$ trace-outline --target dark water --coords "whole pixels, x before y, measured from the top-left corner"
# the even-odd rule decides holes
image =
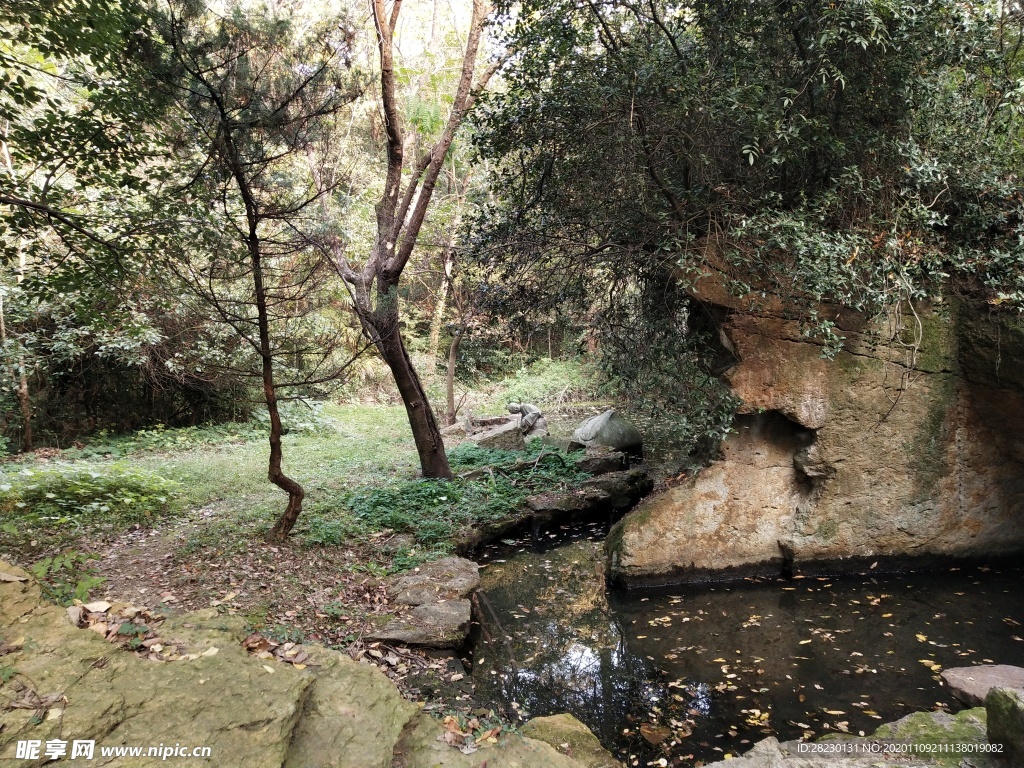
[[[594,730],[604,744],[629,764],[642,765],[665,758],[668,765],[693,766],[743,752],[769,734],[784,740],[841,731],[870,733],[879,725],[918,710],[959,708],[938,680],[940,668],[986,663],[1024,664],[1024,571],[1016,565],[970,566],[922,573],[836,578],[811,578],[675,588],[661,593],[611,593],[605,603],[598,553],[602,527],[568,532],[495,550],[484,572],[486,601],[483,633],[473,651],[477,696],[503,703],[508,716],[532,717],[568,710]],[[575,538],[578,542],[548,550],[547,542]]]

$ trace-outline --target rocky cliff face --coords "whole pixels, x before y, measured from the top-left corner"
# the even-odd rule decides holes
[[[1024,333],[1012,319],[956,303],[941,303],[870,323],[846,313],[835,319],[848,343],[833,361],[821,358],[822,347],[802,334],[798,324],[772,312],[756,314],[729,307],[721,330],[737,362],[724,375],[742,404],[732,435],[723,444],[721,456],[694,479],[650,498],[623,520],[608,539],[612,578],[629,585],[703,578],[725,569],[769,573],[826,562],[830,567],[887,557],[992,555],[1024,550]]]

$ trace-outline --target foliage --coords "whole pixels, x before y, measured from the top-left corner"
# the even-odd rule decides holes
[[[285,434],[295,432],[334,432],[336,428],[335,420],[324,414],[323,402],[301,399],[280,402],[279,407],[283,430]],[[269,424],[269,416],[266,410],[261,408],[254,412],[254,421],[266,428]]]
[[[599,4],[562,0],[509,2],[498,8],[503,44],[514,53],[503,70],[506,88],[489,96],[474,118],[476,146],[491,170],[490,184],[501,196],[483,208],[472,229],[472,254],[488,277],[488,305],[493,314],[530,320],[560,314],[587,328],[612,377],[649,392],[692,389],[708,400],[713,431],[727,405],[706,386],[722,352],[714,331],[721,317],[709,317],[697,283],[710,277],[734,296],[723,301],[735,308],[761,306],[803,320],[808,330],[833,346],[841,342],[820,302],[838,303],[867,313],[946,290],[972,292],[995,304],[1012,305],[1022,293],[1024,197],[1019,190],[1021,13],[1016,4],[864,2],[723,3],[706,1]]]
[[[411,534],[416,539],[418,556],[407,549],[396,552],[393,567],[411,566],[431,556],[449,551],[458,534],[472,528],[512,517],[520,510],[529,495],[564,487],[584,479],[586,475],[578,471],[568,455],[533,440],[525,453],[482,448],[471,443],[463,443],[449,453],[454,470],[463,471],[488,467],[493,471],[480,477],[449,480],[424,479],[391,481],[380,487],[351,491],[311,512],[300,534],[310,544],[337,545],[384,531]]]
[[[243,422],[215,425],[171,428],[159,423],[148,429],[143,429],[125,436],[111,436],[103,429],[80,448],[72,448],[62,451],[62,457],[71,460],[101,457],[116,458],[143,453],[172,451],[177,452],[201,447],[233,442],[249,442],[263,437],[264,431],[255,424]]]
[[[131,465],[115,463],[101,469],[82,468],[71,464],[58,464],[39,469],[24,468],[16,473],[4,473],[0,485],[0,509],[8,519],[18,521],[16,525],[39,525],[50,528],[68,526],[77,528],[86,523],[102,522],[120,527],[135,524],[148,524],[176,509],[180,493],[179,484]]]
[[[89,566],[90,561],[99,558],[95,554],[70,551],[59,555],[42,559],[31,566],[30,570],[39,582],[43,595],[50,600],[61,605],[70,605],[76,600],[87,601],[90,591],[104,583],[105,579],[96,576],[93,568]]]

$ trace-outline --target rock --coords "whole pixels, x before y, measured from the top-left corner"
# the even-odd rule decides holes
[[[573,441],[586,447],[597,446],[603,446],[616,450],[635,452],[642,451],[643,438],[638,429],[626,419],[618,415],[614,409],[609,409],[601,414],[588,419],[573,432]]]
[[[0,706],[21,693],[15,686],[27,686],[43,696],[62,691],[67,702],[49,711],[61,715],[36,721],[33,710],[15,709],[5,712],[0,737],[0,761],[22,768],[41,764],[40,760],[15,759],[17,740],[95,739],[97,759],[102,747],[185,743],[210,747],[214,764],[263,768],[479,768],[479,755],[466,755],[439,740],[445,728],[402,695],[380,670],[336,651],[313,645],[304,646],[313,659],[306,669],[249,655],[240,644],[246,633],[243,619],[207,610],[166,619],[160,635],[190,651],[208,654],[192,660],[153,662],[116,647],[93,632],[72,626],[65,609],[42,602],[38,585],[23,571],[0,561],[0,570],[23,579],[0,582],[0,636],[20,641],[2,660],[16,671],[0,690]],[[583,768],[592,764],[575,761],[542,741],[511,734],[486,751],[487,768]],[[165,767],[164,757],[132,757],[132,768]]]
[[[427,716],[421,715],[410,722],[393,749],[393,762],[381,764],[381,768],[483,768],[581,768],[583,764],[559,752],[553,747],[541,741],[516,735],[501,737],[498,749],[488,748],[467,755],[440,740],[443,729],[440,723]],[[353,762],[348,764],[352,768],[361,768],[366,764]]]
[[[628,460],[626,454],[620,451],[615,451],[604,446],[594,446],[587,449],[585,455],[574,459],[577,468],[592,475],[600,475],[612,472],[622,471],[628,469]]]
[[[457,648],[463,645],[468,635],[471,616],[471,604],[469,600],[460,599],[436,603],[427,603],[414,607],[408,614],[393,619],[383,626],[367,635],[368,639],[380,641],[398,642],[410,645],[421,645],[436,648]]]
[[[509,420],[480,432],[471,434],[468,438],[483,448],[489,448],[502,450],[517,451],[525,449],[525,441],[516,421]]]
[[[653,481],[643,468],[609,473],[583,481],[578,489],[564,492],[549,492],[527,497],[527,505],[537,519],[550,520],[559,518],[568,514],[593,512],[601,510],[620,510],[630,508],[653,488]]]
[[[619,472],[613,472],[587,479],[581,483],[580,488],[586,494],[594,498],[597,503],[619,510],[631,507],[652,490],[655,485],[645,469],[638,469]]]
[[[467,430],[466,425],[460,422],[455,423],[441,428],[441,434],[445,436],[460,435],[465,435]]]
[[[871,319],[829,308],[847,344],[833,360],[823,359],[820,346],[803,336],[798,323],[771,311],[758,314],[705,281],[696,287],[728,310],[722,327],[737,360],[724,377],[741,403],[733,431],[722,444],[720,456],[693,480],[653,497],[626,518],[610,554],[616,578],[625,583],[666,583],[733,571],[737,575],[864,566],[878,559],[934,558],[1007,555],[1024,550],[1024,441],[1020,437],[1024,406],[1024,331],[1000,313],[958,302],[916,307],[917,316]],[[879,344],[892,327],[917,328],[922,331],[909,372],[903,346]]]
[[[1017,688],[993,688],[985,699],[985,710],[987,714],[987,731],[988,739],[991,743],[1004,745],[1005,755],[1011,765],[1018,766],[1024,764],[1024,691]]]
[[[536,517],[547,519],[556,518],[568,513],[583,512],[592,508],[592,502],[582,490],[562,492],[547,492],[531,496],[526,499],[526,504]]]
[[[990,689],[997,687],[1014,688],[1024,690],[1024,668],[1007,665],[976,665],[978,666],[949,668],[941,672],[941,677],[954,697],[969,707],[977,707],[983,705]]]
[[[951,715],[945,712],[922,712],[909,715],[894,723],[883,725],[870,737],[876,739],[927,745],[971,744],[981,746],[985,744],[985,709],[977,708]],[[747,753],[739,757],[709,764],[705,768],[874,768],[891,764],[876,753],[846,756],[810,752],[802,742],[779,743],[774,737],[759,742]],[[964,754],[969,754],[972,768],[996,768],[1002,764],[980,749],[974,752],[962,753],[947,749],[927,752],[921,760],[912,759],[907,768],[960,768],[969,764],[961,762]],[[844,742],[864,742],[862,738],[842,736]],[[817,740],[824,743],[833,740],[834,736]]]
[[[479,585],[479,566],[474,562],[460,557],[448,557],[422,565],[417,569],[397,577],[389,587],[389,592],[394,595],[393,601],[398,604],[415,605],[468,597]]]
[[[609,555],[609,571],[613,579],[628,586],[667,580],[699,580],[725,568],[752,575],[779,572],[785,559],[778,542],[791,536],[797,510],[808,499],[811,489],[801,484],[792,460],[794,451],[806,441],[805,432],[775,413],[737,417],[733,435],[722,447],[722,458],[706,468],[693,479],[648,498],[613,527],[606,544]]]
[[[591,731],[571,714],[561,714],[552,716],[533,718],[523,727],[523,735],[549,744],[588,768],[620,768],[621,764],[603,747]]]

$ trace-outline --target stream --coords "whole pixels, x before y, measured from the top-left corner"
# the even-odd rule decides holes
[[[962,708],[940,683],[940,669],[984,663],[1024,665],[1024,603],[1020,561],[952,566],[942,570],[850,576],[765,579],[606,594],[600,550],[609,520],[564,526],[496,543],[478,552],[483,580],[478,610],[482,620],[472,639],[473,676],[478,700],[494,701],[507,717],[520,720],[567,711],[586,724],[609,750],[628,765],[693,766],[740,754],[770,734],[784,740],[816,737],[832,732],[871,733],[880,725],[919,710]]]

